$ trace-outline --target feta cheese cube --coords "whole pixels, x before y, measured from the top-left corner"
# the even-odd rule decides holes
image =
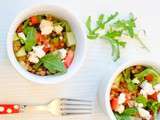
[[[140,94],[144,96],[146,98],[147,98],[147,94],[142,88],[140,91]]]
[[[141,88],[148,94],[146,95],[152,95],[155,91],[152,86],[152,84],[148,83],[150,82],[145,81],[141,84]]]
[[[135,102],[135,107],[139,107],[142,108],[144,106],[142,105],[144,104]]]
[[[31,52],[29,52],[29,56],[28,60],[33,63],[38,63],[39,61],[39,59],[33,51]]]
[[[135,77],[132,81],[133,83],[138,84],[141,82],[136,78]]]
[[[24,33],[22,32],[21,32],[17,34],[19,35],[18,36],[24,40],[26,40],[26,37]]]
[[[122,113],[124,112],[125,108],[125,106],[123,105],[119,105],[116,109],[115,111],[121,114]]]
[[[63,31],[63,27],[59,25],[55,25],[57,26],[53,26],[53,31],[57,33],[58,34],[59,34]]]
[[[67,50],[63,48],[61,49],[58,50],[58,51],[60,54],[61,59],[64,59],[65,58],[67,54]]]
[[[41,34],[43,35],[47,35],[51,33],[52,33],[52,32],[54,28],[53,27],[53,23],[51,21],[45,20],[41,20],[40,26]]]
[[[150,120],[151,118],[150,112],[144,109],[139,107],[138,109],[139,115],[143,118],[147,120]]]
[[[124,103],[125,103],[126,99],[126,97],[125,93],[121,93],[118,98],[118,104],[120,105]]]
[[[45,56],[46,53],[45,53],[43,49],[44,47],[44,45],[40,46],[35,46],[33,47],[33,51],[38,58],[43,58],[41,57]]]
[[[160,91],[160,83],[156,85],[155,84],[154,89],[157,93],[158,92]]]

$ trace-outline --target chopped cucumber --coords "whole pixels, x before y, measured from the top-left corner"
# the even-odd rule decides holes
[[[16,53],[16,57],[21,57],[26,55],[26,52],[24,47],[23,47]]]
[[[69,47],[76,44],[76,40],[74,35],[73,32],[68,32],[66,33],[67,39],[67,46]]]
[[[13,41],[15,41],[19,40],[19,38],[16,32],[14,35]]]

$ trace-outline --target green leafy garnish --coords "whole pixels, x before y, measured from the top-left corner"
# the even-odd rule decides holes
[[[128,69],[127,69],[123,71],[124,79],[126,81],[128,90],[131,92],[133,92],[138,89],[138,85],[133,83],[130,77],[131,72],[130,74],[131,71],[129,67]]]
[[[150,109],[151,109],[154,114],[153,117],[154,115],[154,120],[158,120],[157,115],[158,117],[158,111],[160,107],[160,103],[156,101],[149,101],[147,104],[147,108]]]
[[[147,49],[145,45],[143,43],[139,38],[138,34],[136,32],[136,27],[135,20],[136,20],[132,14],[130,15],[128,19],[122,19],[116,20],[117,16],[118,16],[118,12],[114,12],[116,13],[109,15],[111,16],[106,16],[103,14],[99,15],[99,16],[96,22],[96,27],[92,27],[92,23],[91,16],[88,17],[86,21],[86,27],[88,31],[88,36],[87,34],[88,39],[92,39],[91,40],[99,38],[107,40],[111,45],[112,47],[112,56],[114,61],[117,61],[120,57],[120,47],[125,47],[126,43],[127,42],[122,41],[122,35],[128,36],[128,37],[137,39],[143,47]],[[104,35],[102,32],[99,32],[102,30],[106,32]]]
[[[36,32],[37,32],[35,28],[33,27],[25,27],[24,32],[26,36],[25,45],[25,50],[28,52],[32,50],[32,47],[36,45]]]
[[[63,62],[61,60],[60,56],[58,54],[54,53],[50,53],[44,56],[44,57],[40,59],[40,63],[37,65],[39,65],[43,64],[45,68],[49,70],[50,73],[54,73],[58,72],[62,73],[66,72],[66,68],[64,66]]]
[[[124,112],[121,114],[115,113],[115,115],[117,119],[118,120],[131,120],[131,118],[133,115],[134,117],[137,112],[138,112],[136,108],[126,108]]]
[[[136,100],[137,103],[142,103],[144,107],[147,105],[147,99],[143,96],[141,95],[137,97]]]

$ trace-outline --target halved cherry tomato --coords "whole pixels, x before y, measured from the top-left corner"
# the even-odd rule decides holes
[[[40,33],[37,32],[36,35],[36,39],[37,43],[38,43],[42,44],[45,40],[45,36],[40,34]]]
[[[112,110],[116,110],[116,109],[118,105],[118,98],[113,98],[110,102]]]
[[[151,82],[153,79],[153,75],[151,74],[147,74],[149,75],[145,76],[145,79],[149,82]]]
[[[153,94],[148,96],[148,99],[151,99],[157,101],[157,92],[156,92]]]
[[[30,21],[32,25],[35,25],[40,23],[39,19],[35,16],[31,16],[33,17],[30,17]]]
[[[67,69],[71,64],[73,60],[74,56],[74,52],[71,50],[69,50],[64,60],[64,64]]]

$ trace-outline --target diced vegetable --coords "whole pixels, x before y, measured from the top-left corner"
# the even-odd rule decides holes
[[[32,16],[31,18],[30,16],[30,21],[32,24],[33,25],[39,24],[40,22],[37,16]]]
[[[19,38],[16,32],[14,35],[13,41],[15,41],[19,40]]]
[[[21,57],[26,55],[25,48],[23,47],[16,53],[16,57]]]
[[[118,106],[118,98],[114,98],[111,100],[111,104],[112,110],[116,110],[116,109]]]
[[[76,44],[76,40],[74,35],[73,32],[68,32],[66,33],[67,37],[67,46],[69,47]]]
[[[64,63],[65,67],[68,68],[71,64],[73,60],[74,56],[74,52],[71,50],[69,50],[66,57],[65,56]]]

